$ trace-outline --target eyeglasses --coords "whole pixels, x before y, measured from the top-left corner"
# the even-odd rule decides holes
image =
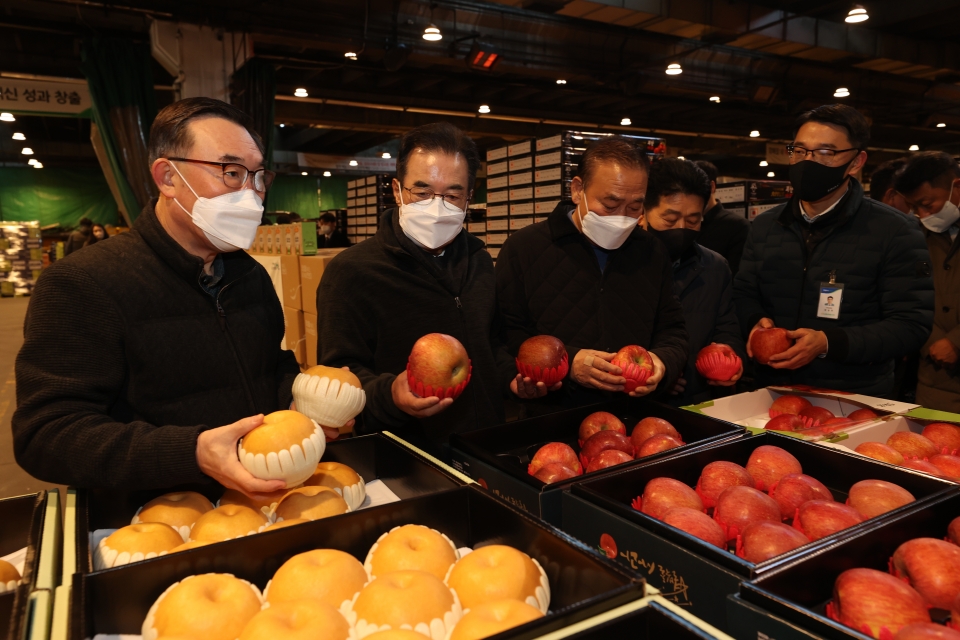
[[[838,154],[853,151],[860,151],[860,148],[854,148],[839,150],[826,148],[808,149],[798,145],[788,144],[786,150],[789,158],[793,160],[795,155],[798,155],[800,159],[806,159],[809,154],[815,157],[813,158],[827,159],[835,157]]]
[[[468,198],[463,194],[438,194],[431,189],[423,188],[413,188],[401,187],[405,190],[409,192],[416,202],[421,202],[433,199],[439,195],[445,204],[449,204],[461,209]]]
[[[241,164],[206,161],[185,158],[171,157],[166,160],[217,166],[221,168],[221,179],[227,188],[240,189],[246,184],[248,176],[253,175],[253,188],[259,192],[265,192],[271,185],[276,175],[274,171],[263,169],[252,171]]]

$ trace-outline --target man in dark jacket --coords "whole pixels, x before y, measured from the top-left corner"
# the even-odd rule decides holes
[[[317,220],[317,248],[342,248],[349,247],[351,244],[345,233],[341,230],[337,228],[337,220],[335,215],[330,212],[326,212]]]
[[[711,189],[697,242],[701,246],[720,254],[728,262],[731,272],[735,275],[738,271],[744,246],[750,229],[750,224],[745,216],[736,214],[725,209],[715,196],[718,173],[716,166],[707,161],[698,161],[694,163],[708,176],[711,183]]]
[[[642,226],[664,243],[673,262],[674,291],[681,303],[688,337],[688,357],[684,370],[667,400],[675,406],[695,404],[726,394],[742,375],[742,367],[726,381],[708,381],[695,369],[699,351],[712,343],[723,344],[732,348],[742,360],[747,355],[732,300],[732,276],[726,262],[722,256],[698,244],[704,207],[711,193],[711,182],[706,173],[688,160],[668,158],[653,163],[646,195]]]
[[[402,137],[393,189],[401,208],[385,211],[375,238],[342,251],[326,268],[317,295],[319,362],[332,366],[347,366],[361,379],[367,399],[360,431],[392,430],[441,456],[450,434],[498,424],[504,422],[504,395],[509,387],[520,397],[536,397],[547,392],[542,382],[535,385],[517,375],[515,364],[502,345],[500,321],[496,306],[493,261],[481,242],[462,228],[480,157],[470,137],[449,123],[438,123],[413,129]],[[415,341],[428,333],[447,333],[461,342],[471,359],[472,377],[460,398],[418,397],[410,390],[405,366]]]
[[[12,421],[16,459],[26,471],[45,481],[85,487],[136,490],[212,481],[249,493],[283,489],[284,482],[257,480],[242,467],[236,455],[238,439],[263,422],[263,414],[290,407],[292,382],[299,370],[292,352],[279,349],[284,330],[282,309],[266,271],[240,249],[251,245],[262,213],[262,198],[274,175],[263,169],[263,145],[248,116],[229,104],[206,98],[192,98],[164,107],[151,127],[149,154],[160,198],[147,205],[130,231],[55,263],[39,278],[25,321],[25,341],[16,361],[17,408]],[[83,342],[64,343],[63,335],[84,336]]]
[[[91,235],[93,223],[88,217],[82,217],[78,224],[78,228],[70,234],[64,248],[64,256],[68,255],[85,246]]]
[[[934,319],[932,332],[920,352],[916,401],[927,408],[960,413],[960,368],[957,363],[960,352],[960,262],[957,258],[959,245],[957,241],[960,220],[960,165],[947,153],[930,151],[917,154],[911,158],[896,180],[896,191],[902,194],[909,207],[919,216],[930,254],[935,294]]]
[[[864,166],[870,128],[863,115],[847,105],[826,105],[801,115],[793,143],[788,146],[793,197],[789,202],[759,216],[753,223],[734,285],[734,301],[744,335],[775,326],[790,329],[788,336],[797,341],[793,347],[771,358],[771,366],[758,366],[756,377],[761,384],[802,384],[884,397],[892,392],[894,360],[919,349],[929,334],[933,318],[933,296],[929,252],[915,220],[865,197],[860,183],[851,176]],[[834,296],[834,304],[828,306],[827,296]]]
[[[592,144],[584,153],[571,187],[572,201],[561,201],[548,219],[514,233],[502,247],[497,264],[497,295],[504,318],[510,352],[515,355],[524,340],[538,334],[549,334],[563,341],[570,357],[570,372],[562,391],[527,407],[532,414],[603,401],[612,393],[624,391],[625,378],[621,369],[610,362],[620,348],[633,344],[648,348],[656,366],[646,385],[629,394],[639,396],[670,388],[683,370],[687,356],[687,338],[680,306],[673,292],[671,261],[664,246],[639,226],[650,167],[643,150],[624,138],[612,137]]]

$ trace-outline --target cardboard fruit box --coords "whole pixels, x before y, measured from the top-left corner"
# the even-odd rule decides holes
[[[47,498],[47,491],[0,500],[0,556],[15,566],[22,575],[18,585],[11,590],[0,593],[0,637],[19,640],[22,636],[31,592],[36,588],[41,575],[52,574],[54,567],[49,572],[41,567],[41,543],[44,532]]]
[[[428,457],[393,435],[373,434],[328,442],[321,460],[343,463],[353,468],[368,484],[377,478],[401,500],[451,489],[470,482],[455,471]],[[128,492],[100,491],[79,491],[77,500],[76,553],[78,573],[87,573],[94,570],[90,534],[98,530],[116,529],[128,525],[139,508],[148,501],[174,489]],[[218,485],[192,488],[204,494],[215,504],[224,490]]]
[[[643,579],[594,554],[572,538],[497,499],[474,485],[433,494],[242,538],[90,574],[76,574],[73,584],[70,639],[79,640],[101,634],[138,634],[146,614],[155,600],[172,584],[188,576],[214,571],[233,574],[263,589],[279,567],[292,556],[314,549],[340,549],[363,561],[370,547],[387,531],[406,524],[418,524],[436,529],[449,537],[459,547],[477,548],[490,544],[511,545],[539,561],[550,581],[551,597],[548,615],[497,636],[501,638],[531,639],[645,596]]]
[[[742,434],[741,428],[652,401],[636,401],[628,398],[555,413],[451,436],[453,466],[505,500],[555,525],[560,523],[561,493],[574,482],[598,476],[632,465],[677,454],[697,446]],[[547,484],[527,473],[528,464],[539,448],[550,442],[563,442],[579,452],[577,440],[580,423],[589,415],[603,410],[615,415],[625,424],[628,437],[633,428],[643,417],[654,416],[667,420],[678,430],[686,445],[622,465],[587,474],[565,481]]]
[[[832,600],[834,582],[843,571],[854,568],[869,568],[887,572],[889,559],[900,544],[915,538],[926,537],[944,539],[949,522],[960,515],[960,494],[953,492],[931,501],[917,504],[903,512],[885,520],[880,526],[865,529],[793,562],[783,565],[754,581],[742,584],[738,599],[731,599],[731,618],[735,623],[735,636],[757,638],[764,635],[781,640],[816,637],[835,640],[864,639],[869,637],[826,616],[826,604]],[[931,609],[933,620],[943,621],[946,615],[944,611]]]
[[[849,434],[848,437],[833,439],[822,444],[852,451],[861,444],[867,442],[876,442],[885,443],[890,436],[897,432],[904,431],[909,431],[920,434],[927,425],[937,423],[944,423],[953,424],[960,427],[960,415],[946,412],[919,408],[910,411],[903,415],[886,416],[881,420]]]
[[[570,493],[564,495],[562,529],[591,546],[600,549],[632,569],[637,570],[665,597],[691,609],[693,614],[725,630],[729,630],[725,601],[728,594],[736,593],[740,583],[861,529],[874,527],[887,518],[911,508],[911,504],[759,564],[754,564],[635,510],[631,504],[651,479],[668,476],[694,488],[704,466],[713,461],[724,460],[745,466],[752,452],[761,445],[773,445],[783,448],[797,458],[806,474],[818,479],[830,489],[837,501],[845,501],[849,487],[860,480],[877,479],[895,483],[913,494],[919,503],[953,491],[955,486],[947,481],[774,433],[765,433],[723,442],[591,480],[575,483]]]

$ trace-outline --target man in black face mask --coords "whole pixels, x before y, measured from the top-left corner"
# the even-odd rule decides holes
[[[793,143],[787,146],[794,196],[788,203],[763,214],[754,220],[734,286],[734,299],[743,332],[751,336],[758,328],[785,327],[796,345],[770,358],[770,366],[757,367],[757,381],[764,385],[802,384],[883,397],[892,393],[894,360],[920,349],[929,334],[933,318],[933,290],[928,251],[917,223],[894,209],[866,197],[855,175],[865,165],[870,126],[861,114],[847,105],[824,105],[801,115]]]
[[[745,347],[732,301],[732,275],[727,262],[721,255],[697,244],[705,207],[711,196],[711,180],[703,170],[688,160],[671,158],[653,162],[644,204],[645,211],[640,220],[641,226],[660,240],[666,247],[673,263],[673,289],[681,304],[688,336],[689,349],[687,362],[682,374],[666,400],[677,407],[703,402],[727,393],[742,375],[742,368],[727,380],[720,382],[709,381],[698,372],[695,365],[700,350],[712,343],[729,345],[742,359],[746,357]]]

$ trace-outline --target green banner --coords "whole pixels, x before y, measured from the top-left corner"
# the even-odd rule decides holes
[[[20,221],[39,220],[41,225],[59,224],[65,228],[74,228],[84,215],[95,222],[118,225],[119,215],[117,207],[108,185],[100,169],[75,169],[6,167],[0,169],[0,221]]]
[[[340,178],[320,178],[305,176],[278,175],[268,192],[265,207],[267,212],[285,211],[298,213],[304,219],[318,218],[321,211],[346,208],[346,200],[347,180]]]

